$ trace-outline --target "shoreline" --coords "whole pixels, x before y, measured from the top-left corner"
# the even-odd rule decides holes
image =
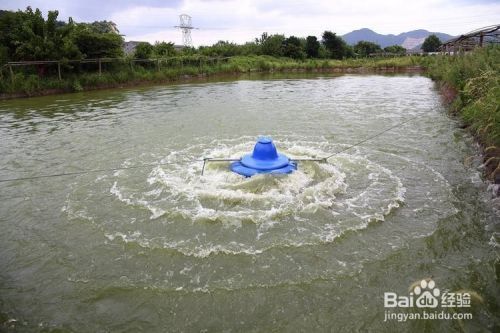
[[[500,163],[495,164],[494,161],[500,161],[500,148],[493,146],[488,146],[481,137],[471,130],[471,125],[465,124],[463,117],[460,116],[460,110],[453,108],[453,104],[459,97],[459,91],[454,87],[443,81],[435,81],[438,86],[443,101],[450,115],[451,116],[461,121],[461,128],[465,129],[473,136],[474,140],[478,145],[480,149],[480,154],[482,159],[482,163],[481,167],[483,168],[482,174],[486,181],[490,181],[494,185],[496,185],[492,190],[494,197],[500,197]]]
[[[377,73],[381,74],[400,73],[424,73],[426,68],[418,66],[404,66],[356,67],[341,67],[319,68],[310,69],[304,68],[297,68],[274,70],[267,70],[251,69],[247,71],[219,72],[214,73],[186,74],[182,74],[176,77],[167,79],[133,80],[121,83],[106,84],[82,87],[82,91],[75,91],[71,89],[59,88],[40,89],[32,93],[21,92],[15,93],[0,93],[0,101],[24,98],[37,97],[88,91],[152,86],[154,85],[197,82],[209,79],[228,78],[236,79],[241,76],[249,74],[271,74],[312,73],[351,74],[364,74]]]

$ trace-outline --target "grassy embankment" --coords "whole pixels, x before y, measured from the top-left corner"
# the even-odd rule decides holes
[[[425,66],[430,77],[438,82],[444,95],[450,103],[450,111],[462,118],[466,126],[468,126],[484,148],[484,156],[485,174],[496,183],[500,183],[500,47],[496,46],[474,50],[474,52],[457,56],[441,56],[425,59]]]
[[[377,59],[359,59],[333,60],[317,59],[301,61],[288,58],[277,58],[269,56],[236,56],[221,62],[211,61],[207,59],[201,61],[196,57],[187,57],[175,59],[161,64],[159,71],[155,63],[137,64],[131,66],[127,62],[103,64],[103,70],[100,76],[95,67],[88,66],[83,70],[76,67],[63,66],[62,75],[62,80],[58,80],[54,67],[42,77],[39,76],[34,66],[20,69],[15,68],[13,77],[5,67],[0,79],[0,97],[27,96],[58,92],[72,92],[109,87],[117,87],[127,85],[136,85],[142,83],[158,83],[188,79],[219,74],[236,74],[252,72],[281,72],[296,71],[313,72],[374,71],[378,70],[395,71],[418,65],[420,61],[417,57],[383,58]]]

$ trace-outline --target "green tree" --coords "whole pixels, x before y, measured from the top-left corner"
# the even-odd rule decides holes
[[[48,11],[47,20],[43,18],[41,11],[37,8],[34,12],[30,6],[25,11],[9,12],[3,11],[0,17],[0,45],[3,61],[8,60],[49,60],[67,58],[80,58],[80,53],[72,39],[72,34],[75,26],[70,18],[69,24],[57,20],[58,11]]]
[[[317,58],[319,55],[320,44],[316,37],[314,36],[307,36],[306,40],[305,51],[308,57],[313,58]]]
[[[422,50],[425,52],[437,52],[442,43],[441,42],[437,36],[433,34],[431,34],[425,39],[423,44],[422,45]]]
[[[185,46],[184,48],[183,46],[180,52],[180,53],[185,56],[189,56],[196,55],[198,52],[199,51],[195,48],[191,46]]]
[[[146,42],[141,42],[137,44],[137,45],[134,52],[134,57],[140,59],[147,59],[151,57],[153,53],[154,49],[154,48],[150,43]]]
[[[398,54],[404,54],[406,53],[406,49],[403,47],[399,45],[391,45],[393,46],[388,46],[384,48],[384,51],[389,53]]]
[[[362,57],[366,57],[370,55],[372,53],[376,53],[382,51],[381,47],[377,44],[372,42],[366,41],[360,41],[355,45],[354,45],[353,49],[356,54]]]
[[[267,33],[263,33],[261,39],[257,39],[258,43],[260,43],[262,52],[264,54],[278,57],[283,56],[283,43],[285,39],[284,35],[275,34],[275,35],[268,36]]]
[[[254,42],[248,42],[240,46],[241,51],[241,55],[261,55],[262,53],[261,47],[258,43]]]
[[[336,34],[330,31],[325,31],[322,36],[322,42],[325,47],[329,53],[330,57],[334,59],[341,59],[350,56],[350,52],[349,48],[345,42],[341,37],[336,36]]]
[[[104,20],[106,21],[95,21],[87,25],[94,31],[98,33],[110,33],[119,34],[119,31],[116,24],[114,22]]]
[[[86,58],[103,58],[105,57],[114,58],[123,56],[123,39],[120,35],[113,33],[99,33],[94,31],[86,25],[82,25],[78,24],[75,30],[74,36],[74,40],[80,51]]]
[[[20,41],[19,37],[21,31],[20,30],[22,27],[22,21],[21,17],[20,12],[15,13],[10,11],[0,11],[0,46],[1,62],[5,62],[9,61],[14,60],[14,54],[17,47]]]
[[[176,51],[174,47],[174,43],[168,42],[157,42],[159,41],[155,42],[153,49],[154,47],[153,53],[158,57],[167,57],[174,56],[176,55]]]
[[[123,54],[122,47],[123,40],[113,22],[102,21],[89,24],[85,23],[77,24],[71,19],[66,23],[57,20],[58,11],[49,11],[46,21],[38,8],[34,12],[30,6],[24,11],[10,12],[2,11],[0,18],[0,45],[2,61],[9,60],[48,60],[89,58],[102,57],[118,57]]]
[[[241,54],[241,47],[237,44],[226,41],[221,40],[211,46],[200,47],[199,49],[202,54],[208,56],[224,56],[228,57],[231,56],[235,56]]]
[[[18,12],[16,13],[22,21],[15,22],[21,26],[12,28],[16,31],[12,37],[14,46],[13,58],[17,60],[48,60],[56,51],[53,38],[54,38],[55,29],[54,22],[57,17],[57,11],[53,12],[49,12],[47,23],[44,19],[40,10],[36,9],[34,12],[29,6],[25,12]]]
[[[290,36],[284,40],[282,44],[283,50],[283,54],[284,56],[296,59],[303,59],[307,56],[306,55],[302,47],[302,45],[301,41],[298,37],[292,36]]]

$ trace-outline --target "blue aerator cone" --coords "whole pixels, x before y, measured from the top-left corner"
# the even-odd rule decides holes
[[[282,154],[278,153],[275,145],[270,137],[259,137],[252,154],[248,154],[243,156],[240,161],[234,162],[230,165],[230,169],[234,172],[246,177],[250,177],[256,174],[270,173],[277,174],[288,174],[297,169],[296,163],[292,162],[288,157]]]

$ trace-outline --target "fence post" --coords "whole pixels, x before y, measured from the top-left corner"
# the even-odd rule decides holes
[[[61,70],[60,61],[58,61],[58,76],[59,80],[62,80],[61,75]]]
[[[11,81],[13,84],[14,80],[14,74],[12,68],[12,67],[13,66],[9,65],[9,69],[11,77]]]
[[[100,77],[102,72],[101,67],[101,58],[99,58],[98,61],[99,73],[99,75]]]

